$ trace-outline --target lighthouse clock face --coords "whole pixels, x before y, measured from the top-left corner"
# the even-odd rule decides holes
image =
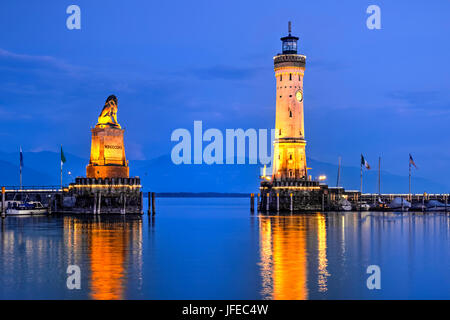
[[[298,90],[296,93],[296,99],[299,101],[297,102],[302,102],[303,100],[303,94],[301,90]]]

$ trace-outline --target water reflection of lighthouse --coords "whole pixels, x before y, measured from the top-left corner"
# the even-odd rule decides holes
[[[323,214],[317,213],[314,218],[303,216],[260,216],[260,254],[261,258],[260,265],[262,281],[262,295],[264,299],[287,300],[301,300],[308,299],[308,288],[316,287],[318,292],[327,291],[328,268],[326,236],[326,219]],[[316,249],[317,262],[308,260],[308,253]],[[310,271],[315,276],[308,275],[308,266]],[[316,279],[314,284],[307,282]]]
[[[79,258],[87,254],[89,261],[86,266],[82,267],[82,274],[87,268],[89,273],[89,294],[92,299],[108,300],[115,299],[124,299],[125,290],[130,286],[127,277],[128,274],[137,274],[137,280],[142,281],[142,223],[141,219],[136,218],[103,218],[83,219],[71,217],[64,217],[64,225],[67,231],[65,240],[68,250],[68,254],[69,264],[77,264]],[[143,284],[137,283],[138,288]]]

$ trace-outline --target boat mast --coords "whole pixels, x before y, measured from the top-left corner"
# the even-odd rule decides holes
[[[339,187],[340,181],[340,175],[341,161],[341,157],[339,157],[338,160],[338,167],[337,180],[336,187]]]
[[[20,168],[20,189],[21,191],[23,187],[22,180],[22,175],[23,159],[23,154],[21,146],[20,147],[20,166],[19,164]]]

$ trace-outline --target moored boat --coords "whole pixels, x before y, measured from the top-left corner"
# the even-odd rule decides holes
[[[393,201],[389,204],[389,208],[394,211],[408,211],[411,207],[411,203],[401,197],[397,197],[393,199]]]
[[[421,202],[415,202],[417,203],[413,203],[410,209],[410,210],[417,211],[422,211],[426,210],[426,205],[425,205]]]
[[[19,202],[21,203],[13,202],[6,210],[6,214],[9,215],[38,215],[47,214],[48,212],[48,208],[44,207],[41,202]]]
[[[426,211],[444,211],[448,210],[450,206],[446,205],[442,203],[437,200],[429,200],[426,206]]]
[[[343,199],[339,200],[339,209],[343,211],[351,211],[352,209],[352,204],[346,199]]]
[[[368,211],[372,208],[371,207],[368,203],[364,202],[360,203],[360,207],[359,205],[361,211]]]

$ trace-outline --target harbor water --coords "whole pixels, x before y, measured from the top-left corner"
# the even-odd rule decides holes
[[[443,212],[429,213],[335,212],[294,215],[278,215],[250,214],[248,198],[156,198],[156,216],[89,216],[61,215],[22,217],[7,217],[0,222],[0,299],[450,299],[450,214]],[[68,266],[79,266],[81,289],[68,289]],[[369,289],[367,282],[371,274],[369,266],[379,266],[380,289]]]

